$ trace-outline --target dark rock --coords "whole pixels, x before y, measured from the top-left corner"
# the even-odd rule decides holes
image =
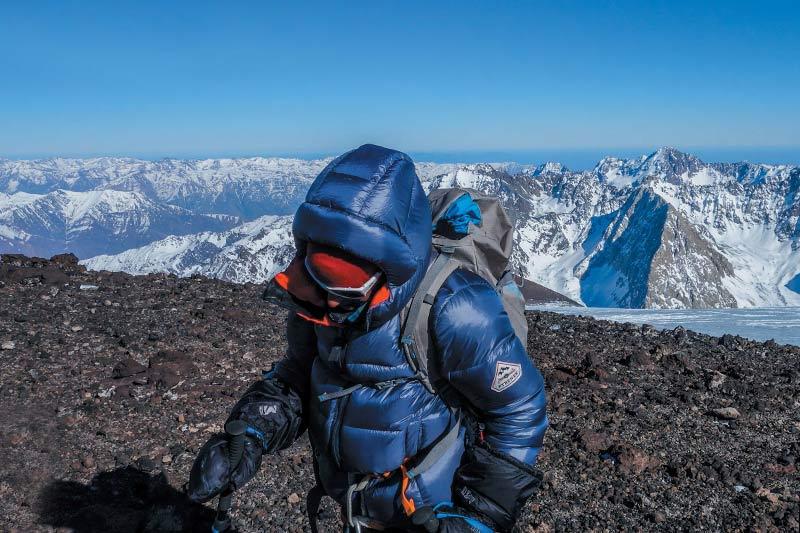
[[[171,367],[164,365],[165,366],[160,366],[151,370],[149,378],[151,382],[155,383],[156,387],[159,389],[169,389],[177,385],[181,379],[178,373]]]
[[[78,257],[71,253],[53,255],[50,259],[50,263],[58,269],[71,273],[86,273],[86,267],[79,264],[79,261]]]
[[[602,363],[600,357],[593,353],[589,353],[584,356],[583,362],[583,366],[586,368],[593,368],[598,366]]]
[[[712,409],[709,413],[718,418],[728,420],[738,419],[741,415],[737,409],[733,407],[727,407],[723,408]]]
[[[37,268],[23,267],[9,270],[5,277],[9,281],[13,283],[26,284],[36,283],[37,284],[64,285],[69,282],[69,277],[61,270],[50,268]]]
[[[137,468],[143,472],[151,473],[157,470],[158,466],[156,462],[148,457],[140,457],[136,462]]]
[[[594,453],[598,453],[611,447],[612,444],[612,440],[610,436],[604,433],[595,432],[587,430],[581,430],[575,435],[575,439],[588,451]]]
[[[623,364],[634,367],[645,367],[645,368],[653,366],[653,361],[649,353],[643,350],[639,350],[630,354],[623,360]]]
[[[689,373],[693,373],[696,369],[696,365],[688,359],[688,357],[685,353],[675,352],[664,355],[661,361],[662,366],[670,369],[682,371]]]
[[[148,368],[130,357],[117,363],[112,370],[112,377],[117,378],[122,378],[145,372]]]
[[[622,473],[630,475],[637,475],[649,469],[658,467],[661,462],[650,456],[642,450],[628,445],[623,445],[618,447],[617,451],[618,461],[618,468]]]
[[[734,349],[739,347],[739,337],[729,334],[725,334],[718,339],[718,344],[725,347],[729,349]]]
[[[556,382],[566,382],[574,379],[573,376],[561,370],[555,370],[548,375]]]
[[[674,339],[680,343],[685,342],[688,338],[688,334],[685,328],[681,326],[678,326],[672,330],[672,335]]]

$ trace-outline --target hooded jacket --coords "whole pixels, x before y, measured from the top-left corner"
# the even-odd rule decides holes
[[[489,479],[503,468],[482,469],[466,463],[481,459],[474,453],[465,454],[464,430],[434,466],[404,484],[399,467],[423,455],[457,423],[457,416],[439,394],[429,392],[416,378],[400,346],[401,310],[408,304],[432,260],[430,206],[410,158],[403,153],[373,145],[365,145],[332,161],[317,177],[293,220],[296,256],[288,268],[274,279],[271,288],[296,305],[288,318],[288,354],[266,378],[269,395],[280,407],[279,416],[270,422],[254,421],[268,437],[264,442],[266,451],[288,446],[307,426],[314,454],[315,472],[324,491],[345,507],[348,499],[357,513],[388,524],[403,524],[408,518],[403,502],[412,501],[417,508],[454,500],[498,522],[497,513],[514,515],[524,502],[514,491],[514,484],[526,484],[530,480]],[[436,295],[428,323],[437,356],[429,362],[438,378],[482,423],[486,449],[523,472],[535,463],[547,425],[543,380],[514,331],[496,291],[484,278],[460,268],[452,273]],[[294,290],[308,241],[339,247],[378,266],[385,273],[384,284],[373,296],[361,321],[344,327],[327,321],[323,310],[298,297],[303,291]],[[234,410],[233,418],[248,418],[246,394]],[[360,491],[348,494],[348,488],[366,476],[370,479]]]

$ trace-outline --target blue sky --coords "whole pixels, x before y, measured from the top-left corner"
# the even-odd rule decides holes
[[[800,158],[800,2],[656,2],[376,2],[139,2],[8,2],[0,10],[0,157],[115,154],[148,157],[189,157],[270,154],[332,154],[371,141],[437,159],[517,158],[594,157],[596,153],[638,153],[666,144],[718,158]]]

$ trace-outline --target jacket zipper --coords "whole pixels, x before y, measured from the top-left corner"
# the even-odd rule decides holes
[[[335,405],[331,408],[335,410],[335,418],[331,430],[331,454],[339,470],[343,470],[342,465],[341,440],[341,433],[344,416],[344,412],[350,395],[348,395],[335,400]],[[338,332],[335,344],[343,346],[341,359],[338,363],[340,368],[336,369],[341,373],[345,370],[345,359],[348,340],[349,340],[345,330],[343,329]]]
[[[349,400],[349,395],[333,401],[337,404],[333,407],[336,411],[336,417],[331,432],[331,453],[339,470],[344,470],[342,463],[341,442],[341,435],[345,410]]]

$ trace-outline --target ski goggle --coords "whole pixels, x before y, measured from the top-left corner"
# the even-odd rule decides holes
[[[353,303],[363,302],[366,301],[372,289],[380,278],[381,274],[380,270],[376,271],[361,287],[336,287],[330,286],[321,281],[314,273],[313,269],[308,262],[308,255],[304,260],[304,264],[307,272],[312,279],[316,283],[324,290],[337,299]]]

